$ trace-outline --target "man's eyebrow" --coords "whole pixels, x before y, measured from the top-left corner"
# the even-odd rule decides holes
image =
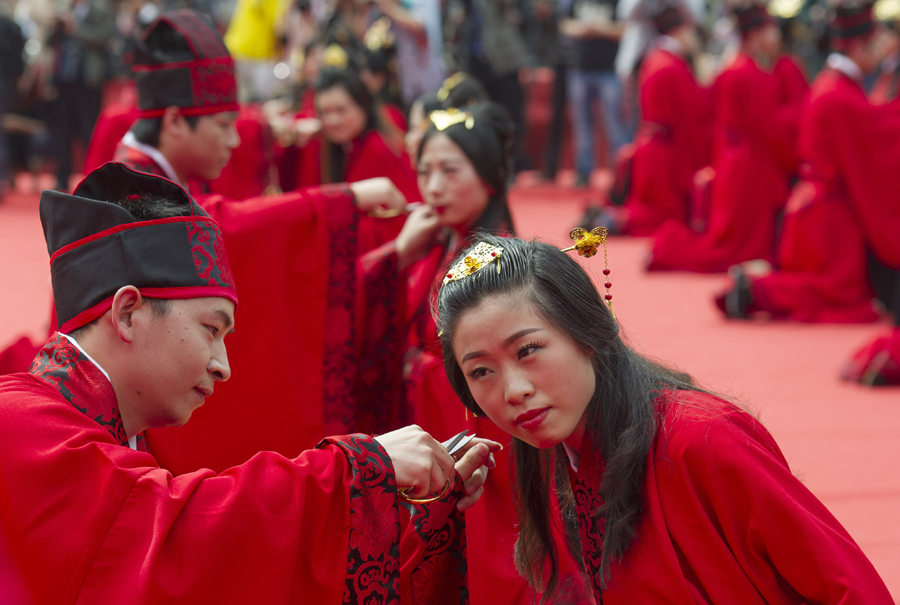
[[[215,312],[221,319],[224,325],[225,329],[230,329],[233,325],[233,321],[230,315],[225,311],[221,309],[217,309]],[[234,331],[232,329],[229,333]]]
[[[511,335],[503,341],[503,348],[509,347],[512,343],[526,335],[541,330],[540,327],[524,328],[516,332]],[[465,355],[460,362],[460,365],[471,359],[485,356],[487,354],[482,351],[475,351]]]

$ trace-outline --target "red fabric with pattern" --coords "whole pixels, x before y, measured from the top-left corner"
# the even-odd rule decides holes
[[[687,61],[661,48],[653,48],[646,56],[641,66],[639,77],[639,93],[642,120],[635,141],[630,190],[625,202],[628,215],[625,233],[638,236],[652,235],[659,226],[667,220],[674,220],[686,225],[689,198],[694,173],[709,162],[712,144],[713,92],[698,84]]]
[[[716,83],[716,108],[713,161],[716,176],[712,188],[707,229],[702,235],[679,223],[670,222],[661,227],[654,242],[649,270],[682,270],[700,272],[724,272],[733,264],[755,259],[774,260],[776,215],[784,207],[789,191],[790,179],[796,169],[797,124],[803,97],[782,102],[778,77],[759,68],[750,56],[740,53],[732,65],[721,74]]]
[[[621,560],[611,564],[609,586],[602,594],[603,605],[632,605],[636,603],[686,603],[751,605],[821,603],[859,603],[889,605],[894,602],[878,573],[843,527],[819,501],[793,474],[773,438],[755,418],[730,403],[704,393],[666,392],[661,396],[662,422],[649,454],[642,492],[644,511],[633,542]],[[602,466],[595,455],[580,456],[578,474],[588,486],[597,482],[586,478],[592,473],[602,477]],[[592,499],[575,491],[582,509]],[[582,532],[591,540],[600,536],[599,531]],[[592,561],[598,552],[591,547],[589,555]]]
[[[123,425],[114,390],[102,371],[65,337],[56,333],[40,351],[32,363],[30,373],[48,382],[74,407],[106,429],[120,445],[127,445],[128,439]]]

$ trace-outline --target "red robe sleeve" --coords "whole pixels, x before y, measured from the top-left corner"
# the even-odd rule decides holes
[[[819,106],[822,116],[840,116],[827,124],[833,144],[830,154],[834,157],[841,178],[868,245],[882,262],[895,269],[900,269],[900,191],[896,184],[896,176],[900,170],[900,113],[890,105],[874,106],[866,98],[861,88],[847,78],[843,78],[842,87],[836,93],[821,99]]]
[[[236,202],[213,196],[198,200],[221,226],[240,297],[235,333],[227,338],[233,378],[217,387],[214,404],[200,408],[185,427],[147,432],[148,445],[162,466],[177,474],[204,468],[221,471],[245,461],[260,450],[273,450],[292,457],[315,445],[322,436],[358,430],[346,421],[353,406],[354,377],[355,240],[357,213],[351,192],[343,186],[330,186]]]
[[[680,602],[797,604],[806,603],[853,604],[889,604],[894,602],[880,577],[854,540],[826,508],[793,474],[773,438],[757,420],[737,407],[704,394],[681,393],[669,408],[649,465],[645,488],[647,507],[635,543],[623,563],[610,571],[619,589],[604,595],[604,603],[657,602],[663,594]]]
[[[400,560],[401,515],[391,460],[376,440],[359,435],[333,438],[291,460],[270,452],[260,453],[244,464],[217,475],[208,469],[176,477],[157,467],[150,455],[118,445],[106,429],[65,401],[53,388],[32,376],[21,376],[0,381],[0,455],[4,462],[0,522],[37,605],[48,603],[248,603],[399,603],[402,576],[411,584],[432,582],[432,592],[454,593],[447,582],[456,566],[439,562],[446,556],[462,557],[437,536],[448,537],[456,549],[464,546],[464,529],[454,504],[409,512],[417,526],[409,539],[422,541],[422,546],[405,546],[404,550],[419,553],[418,561],[449,572],[441,577],[408,563],[402,574]],[[466,574],[464,564],[452,578],[459,603]],[[463,485],[457,476],[453,497],[458,498]]]
[[[113,160],[118,144],[138,118],[138,107],[133,103],[113,104],[103,109],[92,132],[91,139],[86,149],[83,172],[87,174],[106,163]]]

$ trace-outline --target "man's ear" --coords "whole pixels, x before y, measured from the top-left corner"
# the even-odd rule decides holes
[[[145,300],[137,288],[129,285],[119,289],[114,296],[110,312],[110,319],[114,328],[121,339],[126,342],[131,343],[134,338],[133,314],[143,307]]]
[[[179,108],[175,106],[170,106],[165,109],[161,119],[161,134],[164,132],[169,135],[178,138],[182,137],[185,129],[189,127]]]

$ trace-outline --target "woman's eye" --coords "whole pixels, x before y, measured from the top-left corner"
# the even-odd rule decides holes
[[[532,354],[536,351],[542,346],[537,343],[530,343],[519,348],[517,352],[517,359],[519,360]]]
[[[487,369],[483,367],[478,367],[480,368],[476,368],[468,373],[469,378],[473,379],[477,379],[482,377],[487,374]]]

